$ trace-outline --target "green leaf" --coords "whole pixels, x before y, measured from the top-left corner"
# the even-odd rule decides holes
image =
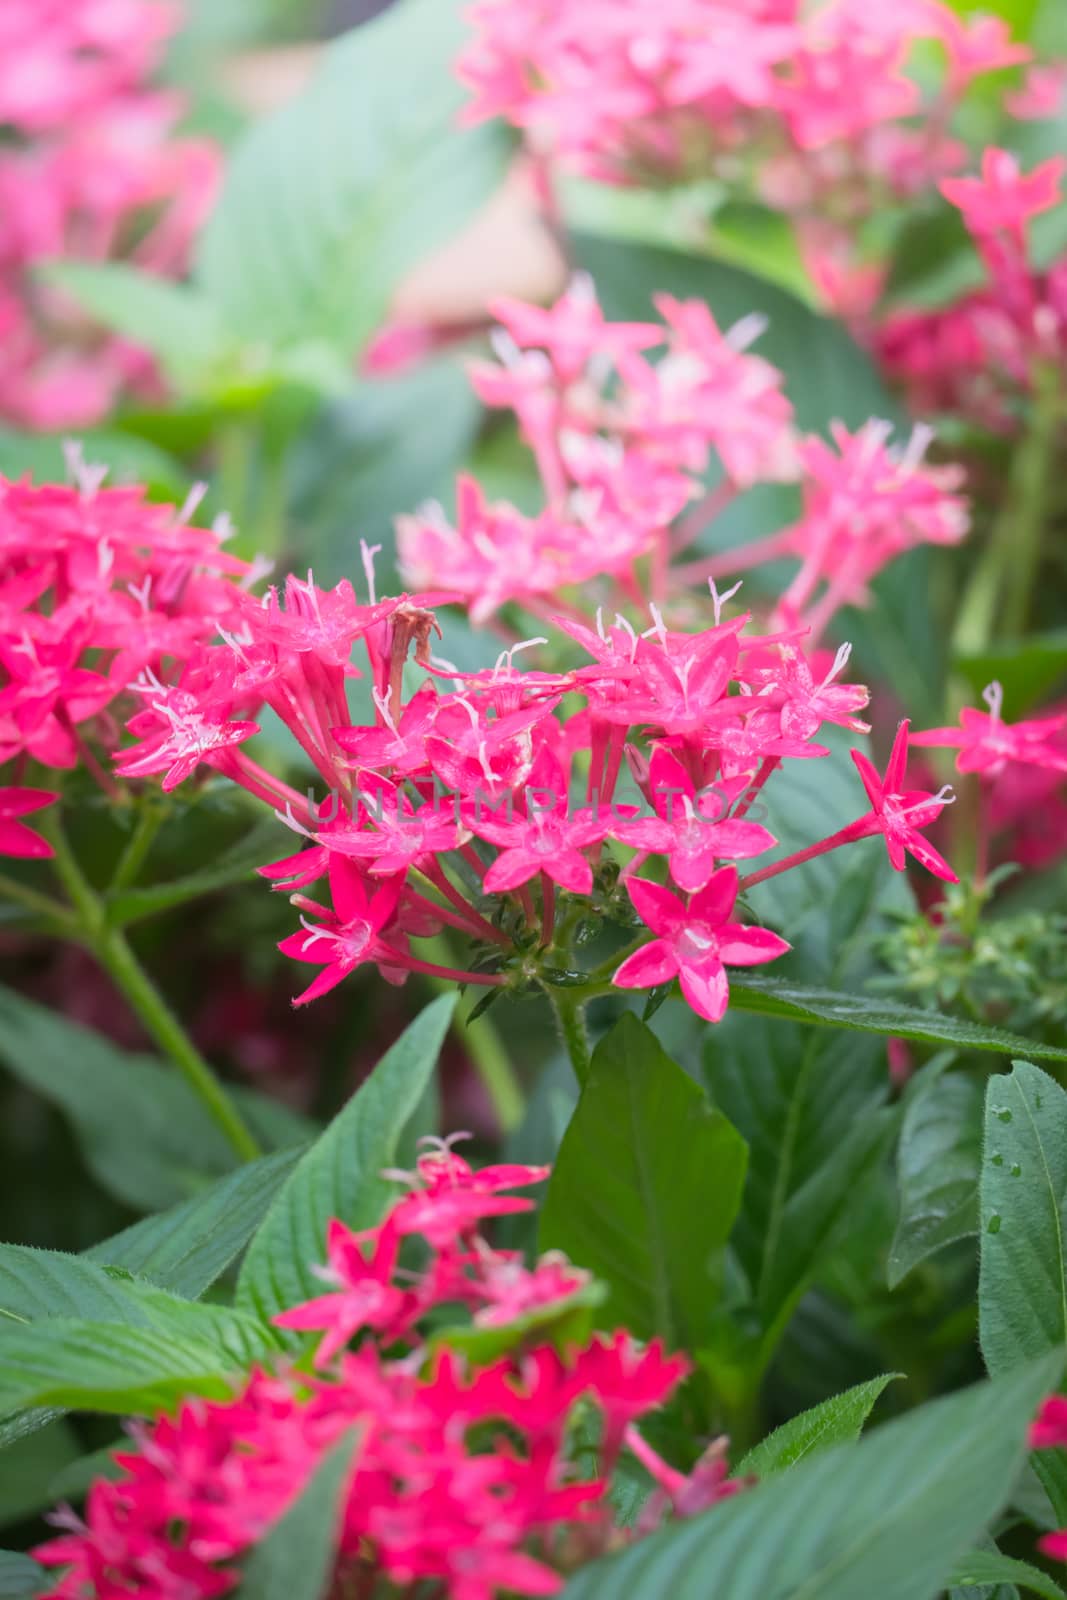
[[[453,501],[455,473],[470,454],[483,412],[462,364],[451,356],[424,361],[414,371],[387,378],[362,380],[322,411],[294,448],[291,465],[291,519],[300,532],[299,561],[313,565],[319,582],[333,582],[349,574],[358,558],[357,537],[384,547],[377,563],[379,592],[396,593],[392,560],[394,519],[398,512],[412,512],[427,500]]]
[[[17,1080],[57,1106],[71,1123],[88,1169],[105,1190],[136,1209],[158,1211],[186,1199],[208,1180],[233,1170],[237,1158],[184,1079],[152,1058],[126,1053],[100,1036],[9,990],[0,989],[0,1060]],[[234,1090],[233,1097],[254,1130],[271,1147],[291,1145],[309,1138],[311,1125],[279,1105],[248,1090]]]
[[[214,865],[169,882],[131,888],[107,897],[108,920],[115,926],[126,926],[172,909],[238,883],[251,881],[258,866],[267,858],[273,858],[279,847],[279,829],[276,819],[269,817],[258,822],[235,844],[221,855]]]
[[[884,1147],[890,1130],[883,1107],[888,1086],[883,1053],[865,1041],[846,1036],[814,1035],[799,1052],[797,1031],[729,1015],[706,1038],[704,1069],[710,1096],[749,1143],[749,1165],[741,1212],[731,1241],[751,1287],[762,1328],[762,1361],[766,1360],[806,1288],[842,1233],[855,1204],[858,1186]]]
[[[944,1585],[961,1554],[973,1545],[1006,1499],[1023,1456],[1028,1419],[1056,1376],[1052,1363],[1047,1361],[922,1407],[853,1444],[831,1449],[679,1526],[668,1528],[618,1555],[590,1564],[567,1584],[564,1600],[703,1600],[712,1592],[717,1600],[854,1600],[863,1595],[881,1600],[930,1600]]]
[[[1067,676],[1067,630],[1057,630],[989,648],[981,652],[957,657],[956,664],[972,685],[976,696],[994,680],[1000,682],[1004,692],[1003,716],[1008,720],[1020,718],[1046,699]]]
[[[21,1521],[55,1502],[51,1487],[56,1478],[69,1470],[85,1449],[68,1421],[61,1418],[0,1451],[0,1525],[7,1526]]]
[[[172,282],[123,262],[102,263],[59,259],[42,265],[37,271],[47,284],[64,292],[99,323],[152,352],[177,387],[192,388],[208,369],[222,362],[230,345],[217,309],[208,298],[189,285]]]
[[[418,1109],[451,1020],[456,996],[444,995],[432,1003],[409,1026],[322,1135],[303,1156],[273,1202],[246,1255],[238,1281],[237,1304],[266,1318],[321,1291],[312,1268],[324,1259],[327,1224],[335,1216],[356,1229],[376,1225],[393,1189],[381,1171],[395,1163],[405,1128]]]
[[[137,1223],[86,1251],[86,1257],[124,1269],[188,1299],[197,1299],[225,1271],[261,1223],[273,1199],[303,1153],[300,1146],[246,1164],[187,1201]]]
[[[109,482],[144,484],[154,496],[181,503],[190,488],[189,475],[181,464],[168,452],[144,440],[116,430],[83,430],[77,436],[88,464],[109,467]],[[28,473],[39,483],[65,481],[68,476],[62,438],[53,435],[23,433],[0,427],[0,472],[13,479]]]
[[[1027,1062],[1016,1061],[1010,1074],[990,1078],[986,1097],[985,1142],[980,1185],[980,1266],[979,1311],[981,1348],[988,1368],[994,1375],[1067,1343],[1067,1257],[1063,1240],[1067,1216],[1067,1094],[1054,1080]]]
[[[962,1049],[1011,1055],[1023,1049],[1042,1060],[1067,1061],[1067,1049],[1030,1040],[998,1028],[863,995],[841,993],[819,987],[793,983],[786,979],[748,975],[742,984],[730,980],[730,1005],[733,1010],[832,1028],[901,1037],[905,1039],[952,1046]]]
[[[456,121],[466,94],[449,67],[464,29],[450,0],[403,0],[382,17],[353,31],[330,46],[313,81],[299,97],[249,130],[232,156],[221,199],[202,237],[196,276],[200,287],[217,304],[226,326],[242,337],[282,344],[315,338],[347,353],[357,350],[384,318],[392,292],[403,274],[453,236],[498,187],[505,173],[510,142],[499,126],[464,129]]]
[[[226,1311],[215,1317],[204,1315],[183,1321],[179,1329],[172,1320],[157,1327],[56,1317],[30,1325],[0,1325],[0,1414],[9,1416],[32,1407],[48,1406],[126,1414],[149,1414],[173,1405],[191,1392],[221,1399],[228,1395],[250,1365],[273,1349],[269,1333],[250,1318],[239,1318]],[[210,1313],[216,1308],[189,1306],[189,1312]]]
[[[35,1593],[46,1585],[49,1575],[45,1569],[23,1553],[0,1550],[0,1600],[20,1600]]]
[[[589,1076],[557,1156],[541,1216],[540,1249],[560,1249],[607,1284],[610,1293],[601,1312],[602,1326],[627,1326],[640,1338],[663,1337],[670,1346],[696,1350],[705,1342],[716,1307],[721,1256],[739,1207],[748,1153],[743,1140],[722,1114],[711,1110],[698,1086],[665,1054],[652,1032],[629,1013],[623,1015],[594,1051]]]
[[[765,1479],[794,1466],[804,1458],[837,1444],[852,1442],[859,1438],[869,1414],[888,1384],[904,1375],[891,1373],[882,1375],[838,1394],[786,1422],[751,1450],[734,1469],[734,1476],[754,1476]]]
[[[981,1159],[983,1088],[974,1078],[953,1072],[921,1084],[905,1108],[897,1157],[900,1212],[888,1263],[888,1285],[894,1289],[917,1264],[947,1245],[978,1232],[978,1184]]]
[[[324,1456],[302,1494],[253,1551],[245,1567],[239,1590],[242,1600],[320,1600],[328,1591],[340,1528],[343,1492],[360,1446],[359,1428],[353,1428]]]
[[[1046,1600],[1065,1600],[1065,1590],[1046,1574],[1026,1562],[1007,1557],[994,1550],[975,1550],[959,1560],[949,1581],[955,1586],[976,1586],[1002,1584],[1014,1584]]]

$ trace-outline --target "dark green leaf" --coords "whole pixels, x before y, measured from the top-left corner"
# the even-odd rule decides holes
[[[834,1448],[680,1526],[670,1528],[580,1572],[565,1588],[565,1600],[682,1600],[776,1600],[930,1600],[944,1585],[955,1562],[976,1540],[1004,1502],[1023,1456],[1028,1419],[1056,1376],[1052,1363],[1047,1361],[922,1407],[855,1443]]]
[[[227,326],[244,338],[280,344],[313,339],[348,353],[359,348],[384,317],[391,294],[404,272],[449,239],[497,188],[504,175],[510,142],[497,125],[464,130],[456,122],[466,94],[448,66],[464,31],[454,6],[441,0],[401,0],[383,17],[347,34],[328,49],[314,80],[298,98],[250,129],[232,156],[221,200],[202,237],[196,281],[218,307]]]
[[[302,1147],[295,1147],[244,1165],[186,1202],[137,1223],[86,1251],[88,1257],[126,1270],[189,1299],[196,1299],[227,1269],[260,1224],[273,1199],[302,1153]]]
[[[734,1469],[734,1477],[751,1475],[765,1479],[793,1466],[806,1457],[835,1445],[852,1442],[859,1438],[868,1416],[887,1385],[903,1374],[885,1374],[834,1396],[786,1422],[748,1453]]]
[[[892,1002],[794,983],[780,978],[747,975],[743,983],[730,982],[730,1009],[832,1028],[893,1036],[920,1042],[942,1044],[968,1050],[987,1051],[1010,1055],[1023,1049],[1042,1060],[1067,1061],[1067,1049],[1024,1039],[1005,1030]]]
[[[109,919],[114,926],[125,926],[172,909],[224,888],[253,879],[256,867],[277,854],[280,841],[280,826],[272,816],[261,820],[244,835],[239,842],[222,854],[215,864],[171,882],[127,889],[108,898],[107,905]]]
[[[1008,721],[1020,718],[1046,699],[1067,676],[1067,630],[1031,635],[1025,640],[990,648],[980,653],[958,657],[956,664],[972,685],[976,698],[988,684],[998,680],[1004,691],[1003,715]]]
[[[58,1476],[67,1471],[82,1453],[83,1447],[69,1422],[62,1418],[0,1450],[0,1525],[11,1525],[54,1503],[58,1497],[51,1493],[52,1484]]]
[[[897,1157],[900,1212],[888,1263],[888,1284],[894,1289],[912,1268],[939,1249],[978,1231],[978,1183],[981,1159],[983,1088],[976,1080],[958,1072],[936,1077],[919,1087],[905,1108]]]
[[[855,1204],[859,1184],[883,1148],[889,1131],[883,1106],[888,1089],[883,1054],[866,1039],[814,1034],[799,1051],[797,1030],[729,1015],[719,1027],[707,1033],[705,1071],[711,1097],[750,1144],[749,1167],[740,1216],[732,1241],[753,1291],[763,1328],[763,1359],[767,1358],[804,1290],[834,1245]]]
[[[136,1209],[157,1211],[184,1200],[210,1179],[232,1170],[237,1162],[230,1147],[184,1080],[152,1058],[126,1053],[104,1038],[11,991],[0,989],[0,1059],[15,1078],[59,1107],[73,1127],[86,1163],[96,1180],[111,1193]],[[273,1148],[307,1140],[311,1126],[283,1107],[250,1091],[236,1090],[233,1097],[257,1133]]]
[[[380,1172],[395,1163],[405,1128],[418,1109],[451,1019],[456,997],[447,994],[435,1001],[412,1023],[322,1135],[303,1156],[273,1202],[245,1257],[238,1283],[237,1304],[266,1318],[321,1291],[312,1269],[324,1259],[327,1224],[335,1216],[356,1229],[375,1225],[394,1189]]]
[[[254,1550],[245,1567],[239,1591],[243,1600],[320,1600],[328,1591],[339,1533],[343,1491],[360,1447],[359,1429],[352,1429],[326,1454],[298,1499]]]
[[[601,1315],[605,1326],[626,1326],[643,1339],[659,1334],[672,1346],[698,1350],[705,1341],[716,1307],[721,1254],[737,1213],[746,1167],[746,1144],[722,1114],[711,1110],[698,1086],[665,1054],[652,1032],[629,1013],[623,1015],[595,1050],[586,1084],[556,1160],[541,1219],[541,1249],[557,1248],[608,1284],[609,1294]]]
[[[43,1588],[48,1580],[48,1572],[27,1556],[18,1552],[0,1551],[0,1600],[21,1600]]]
[[[975,1550],[958,1561],[950,1581],[955,1586],[977,1586],[1001,1584],[1014,1584],[1046,1600],[1065,1600],[1063,1588],[1050,1577],[1028,1563],[1007,1557],[994,1550]]]

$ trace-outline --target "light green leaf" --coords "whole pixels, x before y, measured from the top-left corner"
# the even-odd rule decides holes
[[[324,1259],[327,1224],[335,1216],[356,1229],[376,1225],[393,1189],[380,1173],[395,1162],[406,1126],[419,1108],[451,1019],[456,997],[448,994],[431,1003],[405,1031],[344,1108],[301,1159],[272,1204],[245,1257],[238,1282],[237,1304],[265,1319],[321,1291],[312,1269]]]
[[[153,495],[179,503],[186,497],[190,484],[189,475],[179,461],[165,450],[141,438],[115,430],[83,430],[76,436],[88,464],[109,467],[109,482],[145,484]],[[65,481],[68,475],[62,436],[24,433],[0,427],[0,472],[13,479],[28,474],[39,483]]]
[[[961,1073],[950,1073],[921,1084],[905,1108],[897,1156],[900,1212],[888,1263],[888,1285],[894,1289],[917,1264],[947,1245],[978,1232],[978,1184],[981,1156],[983,1086],[974,1079]]]
[[[29,1325],[0,1325],[0,1414],[7,1416],[32,1408],[46,1406],[126,1414],[149,1414],[177,1403],[189,1393],[225,1399],[250,1365],[270,1350],[270,1335],[253,1321],[225,1311],[217,1318],[190,1318],[182,1325],[141,1326],[56,1317]],[[213,1308],[190,1306],[189,1310],[204,1313]]]
[[[210,1179],[231,1171],[237,1163],[233,1151],[182,1078],[152,1058],[127,1053],[95,1033],[9,990],[0,989],[0,1061],[20,1082],[59,1107],[73,1127],[88,1168],[103,1188],[136,1209],[158,1211],[186,1199]],[[232,1096],[248,1122],[269,1147],[292,1145],[307,1139],[312,1126],[286,1108],[250,1091],[237,1089]]]
[[[600,1315],[604,1327],[627,1326],[640,1338],[663,1337],[670,1346],[697,1350],[705,1341],[716,1309],[721,1256],[739,1207],[747,1159],[745,1142],[721,1113],[711,1110],[698,1086],[667,1056],[650,1030],[629,1013],[623,1015],[595,1050],[588,1079],[558,1153],[541,1218],[540,1248],[561,1250],[606,1283],[610,1292]]]
[[[750,1451],[735,1468],[734,1476],[754,1476],[765,1479],[794,1466],[804,1458],[837,1444],[854,1442],[858,1438],[874,1405],[889,1383],[904,1375],[889,1373],[853,1387],[790,1419]]]
[[[582,1570],[564,1589],[565,1600],[701,1600],[714,1593],[715,1600],[854,1600],[863,1595],[881,1600],[933,1600],[963,1552],[972,1546],[1005,1501],[1024,1452],[1028,1419],[1056,1376],[1052,1362],[1046,1361],[917,1409],[854,1443],[820,1453],[768,1482]]]
[[[94,262],[57,259],[40,266],[38,273],[49,285],[63,291],[100,324],[149,350],[159,361],[166,373],[180,387],[195,387],[211,367],[222,362],[230,345],[221,319],[210,299],[189,285],[169,281],[124,262]]]
[[[990,1078],[986,1098],[985,1138],[980,1187],[980,1270],[979,1303],[980,1339],[986,1366],[995,1375],[1051,1350],[1062,1349],[1067,1339],[1067,1257],[1063,1238],[1067,1216],[1067,1093],[1052,1079],[1028,1062],[1016,1061],[1010,1074]]]
[[[730,1009],[814,1025],[878,1034],[978,1051],[1010,1054],[1023,1050],[1043,1060],[1067,1062],[1067,1049],[1027,1040],[1002,1029],[859,994],[842,993],[778,978],[747,975],[743,983],[730,982]]]
[[[1046,1600],[1065,1600],[1065,1593],[1062,1587],[1046,1574],[1026,1562],[1007,1557],[994,1550],[975,1550],[961,1559],[957,1564],[950,1581],[955,1586],[978,1586],[1002,1584],[1013,1584]]]
[[[84,1252],[87,1257],[128,1271],[184,1297],[196,1299],[226,1270],[262,1221],[275,1196],[303,1152],[299,1146],[248,1163],[184,1203],[144,1219]]]
[[[246,1565],[239,1592],[243,1600],[320,1600],[328,1591],[339,1534],[343,1491],[360,1447],[359,1429],[353,1428],[325,1456],[296,1502],[254,1549]]]
[[[244,338],[282,344],[313,338],[327,341],[347,354],[358,349],[383,319],[393,290],[405,271],[448,240],[497,188],[504,175],[510,141],[497,125],[462,130],[456,120],[466,95],[450,67],[464,29],[450,0],[401,0],[382,17],[353,31],[330,46],[313,81],[298,98],[252,128],[237,145],[218,206],[202,237],[196,276],[199,285],[216,303],[228,328]]]

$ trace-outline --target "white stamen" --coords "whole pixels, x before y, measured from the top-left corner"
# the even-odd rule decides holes
[[[1003,689],[999,681],[994,680],[983,689],[982,697],[989,709],[992,719],[997,722],[1002,721]]]
[[[722,608],[743,586],[743,580],[739,580],[728,590],[720,595],[713,577],[708,582],[714,611],[715,623],[717,627],[721,622]]]
[[[189,522],[207,493],[208,487],[207,482],[199,481],[193,484],[177,514],[177,521],[179,525],[184,525]]]
[[[369,546],[361,537],[360,542],[361,560],[365,577],[367,581],[370,605],[376,604],[376,589],[374,559],[382,550],[382,545]]]

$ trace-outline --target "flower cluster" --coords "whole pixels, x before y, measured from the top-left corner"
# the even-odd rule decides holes
[[[621,614],[610,627],[561,617],[559,627],[581,651],[582,664],[553,671],[520,669],[510,649],[491,668],[464,673],[432,656],[432,594],[358,602],[350,582],[323,592],[308,575],[258,600],[241,594],[223,643],[199,648],[171,686],[149,685],[132,729],[140,741],[120,754],[118,770],[129,777],[159,773],[171,789],[204,762],[267,802],[307,839],[307,848],[262,870],[301,912],[301,927],[281,944],[286,955],[321,969],[297,1003],[317,998],[368,962],[393,983],[415,970],[497,989],[592,982],[596,976],[573,968],[576,945],[612,923],[635,935],[632,953],[606,970],[618,987],[654,987],[676,977],[697,1013],[717,1022],[728,1005],[726,966],[769,962],[788,948],[779,936],[741,920],[739,893],[820,853],[880,832],[898,868],[907,850],[945,880],[953,872],[921,835],[950,797],[906,789],[907,724],[902,724],[884,782],[861,752],[854,752],[870,808],[846,829],[740,879],[733,863],[772,849],[776,838],[746,814],[782,763],[828,755],[814,737],[825,723],[858,730],[868,691],[836,681],[849,659],[847,646],[817,679],[795,631],[750,635],[744,614],[695,631],[672,631],[653,606],[650,626],[639,633]],[[281,719],[329,792],[324,800],[302,795],[241,748],[259,731],[253,715],[264,704]],[[411,945],[446,929],[472,943],[471,966],[460,970],[424,959]],[[366,652],[374,721],[355,724],[347,703],[356,643]],[[424,680],[409,693],[407,663],[412,647]],[[329,884],[329,904],[303,892],[320,879]],[[628,772],[632,800],[619,790]]]
[[[0,17],[0,118],[6,134],[0,161],[0,414],[21,426],[39,428],[85,427],[104,415],[121,389],[152,384],[152,367],[144,351],[124,341],[103,337],[66,296],[34,274],[39,264],[58,258],[97,261],[123,257],[156,274],[171,275],[182,271],[191,239],[214,199],[217,153],[208,141],[174,136],[181,105],[175,94],[150,88],[148,80],[181,16],[176,5],[159,0],[5,0]]]
[[[583,276],[548,310],[500,299],[491,308],[504,326],[495,340],[501,363],[473,362],[471,380],[484,403],[511,408],[538,468],[546,505],[530,517],[506,503],[489,503],[474,480],[460,480],[454,528],[438,505],[398,520],[399,559],[409,582],[443,586],[463,596],[475,621],[486,621],[510,603],[537,617],[557,611],[570,590],[596,582],[604,605],[622,609],[646,592],[657,604],[710,577],[716,579],[784,559],[799,564],[772,625],[803,624],[816,641],[842,606],[866,603],[870,583],[887,564],[916,543],[958,543],[969,527],[959,468],[923,465],[929,433],[919,429],[902,453],[890,448],[888,426],[874,421],[853,434],[837,425],[832,442],[798,436],[780,372],[748,348],[763,326],[755,316],[722,333],[704,302],[656,297],[662,323],[613,323],[604,318],[591,283]],[[792,479],[802,482],[803,507],[798,523],[767,539],[682,562],[677,559],[710,532],[734,499],[755,484]],[[667,353],[653,362],[646,351],[665,344]]]
[[[874,334],[877,354],[888,372],[905,386],[915,407],[931,412],[958,412],[994,432],[1014,432],[1018,426],[1020,397],[1042,390],[1042,373],[1058,374],[1067,354],[1067,255],[1062,255],[1046,270],[1039,270],[1030,263],[1029,223],[1059,203],[1065,160],[1054,157],[1025,174],[1010,152],[993,148],[984,152],[980,177],[949,180],[941,185],[945,196],[959,208],[984,263],[988,284],[938,311],[900,310],[887,317]]]
[[[97,1481],[89,1491],[85,1523],[68,1511],[55,1518],[67,1531],[34,1551],[37,1560],[63,1570],[47,1594],[55,1600],[89,1600],[148,1591],[159,1600],[207,1600],[237,1584],[239,1562],[296,1499],[325,1455],[348,1438],[353,1452],[338,1516],[336,1579],[362,1593],[377,1575],[400,1587],[429,1581],[452,1600],[490,1600],[498,1594],[546,1595],[563,1588],[562,1570],[635,1536],[616,1527],[606,1489],[624,1448],[637,1456],[653,1483],[637,1532],[649,1531],[667,1513],[691,1515],[745,1486],[728,1478],[721,1440],[687,1473],[668,1465],[644,1440],[634,1424],[667,1401],[687,1372],[687,1362],[654,1344],[642,1348],[625,1332],[566,1340],[564,1318],[590,1296],[588,1278],[561,1257],[545,1257],[528,1269],[517,1254],[493,1250],[478,1230],[487,1219],[533,1206],[502,1191],[543,1180],[548,1169],[500,1165],[475,1171],[445,1142],[420,1157],[409,1189],[376,1228],[357,1235],[335,1219],[328,1235],[327,1294],[275,1317],[281,1329],[324,1331],[313,1360],[253,1374],[240,1396],[222,1403],[187,1400],[175,1417],[133,1426],[135,1449],[116,1455],[121,1477]],[[588,1448],[595,1441],[596,1475],[575,1460],[579,1417]],[[417,1272],[399,1264],[408,1239],[421,1240],[424,1254]],[[453,1336],[476,1352],[463,1360],[439,1321],[451,1314]],[[477,1338],[495,1338],[496,1350],[477,1362]],[[470,1321],[458,1330],[453,1319],[463,1307]]]
[[[459,62],[459,74],[472,93],[470,120],[502,116],[522,130],[532,150],[608,183],[665,183],[715,175],[734,185],[743,175],[774,204],[807,220],[819,245],[851,218],[870,214],[888,199],[918,193],[965,162],[965,150],[949,131],[956,111],[976,77],[1030,58],[998,18],[963,19],[944,0],[831,0],[813,7],[794,0],[496,0],[483,0],[471,9],[475,35]],[[908,69],[916,44],[933,45],[941,60],[928,98]]]
[[[1056,1394],[1046,1398],[1030,1429],[1029,1444],[1031,1449],[1038,1450],[1067,1447],[1067,1397]],[[1055,1559],[1067,1561],[1067,1530],[1059,1530],[1044,1536],[1039,1542],[1039,1548],[1046,1554]]]
[[[85,467],[75,452],[71,458],[79,482],[73,487],[0,480],[0,766],[12,762],[17,786],[0,788],[0,854],[47,855],[48,846],[16,819],[53,799],[53,793],[18,787],[18,779],[31,761],[55,773],[83,763],[107,790],[115,784],[97,755],[108,757],[117,747],[131,707],[131,688],[149,674],[157,685],[180,669],[201,641],[215,636],[241,592],[234,581],[251,576],[251,568],[222,550],[223,528],[213,531],[189,525],[195,502],[180,510],[148,503],[141,488],[103,489],[99,472]]]

